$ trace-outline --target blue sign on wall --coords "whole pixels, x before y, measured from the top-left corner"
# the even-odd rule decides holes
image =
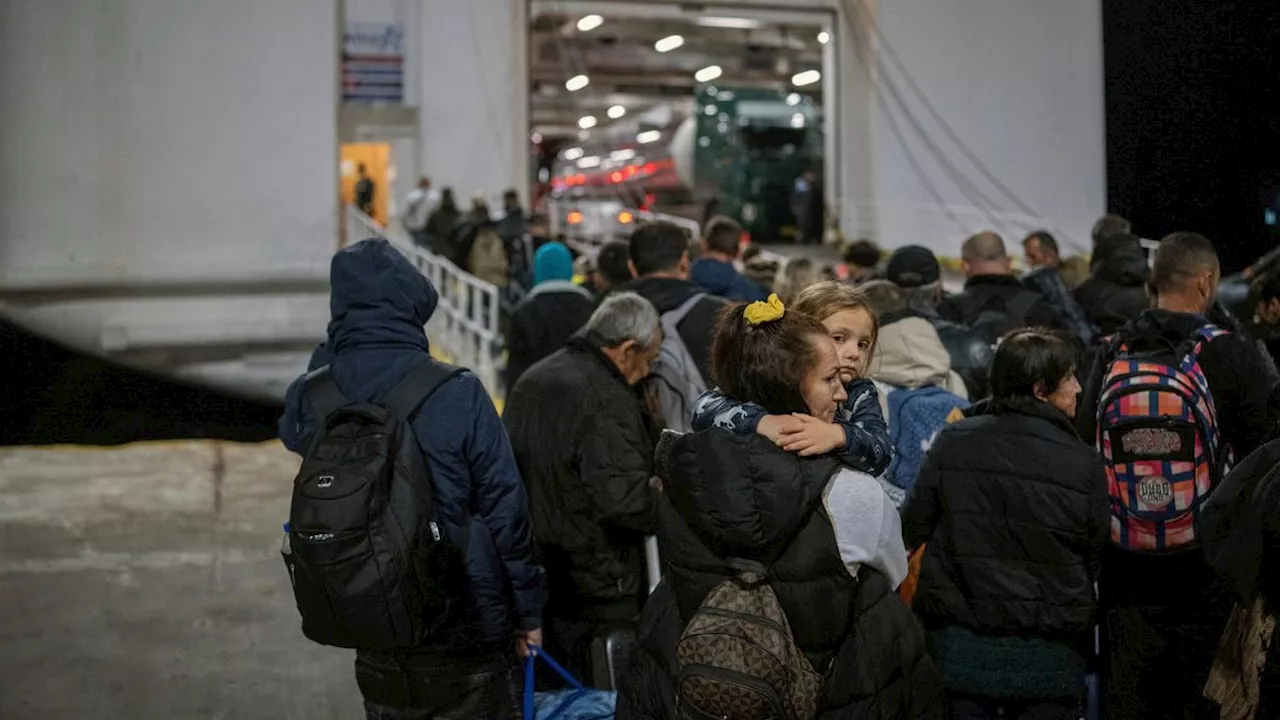
[[[399,104],[403,102],[403,31],[399,23],[348,22],[345,29],[342,74],[343,102],[390,104]]]

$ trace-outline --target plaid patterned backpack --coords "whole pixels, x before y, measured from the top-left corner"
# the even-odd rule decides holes
[[[1113,358],[1105,376],[1098,408],[1096,444],[1105,461],[1111,501],[1111,541],[1120,547],[1136,551],[1165,551],[1195,544],[1194,521],[1201,505],[1225,473],[1231,453],[1221,440],[1211,390],[1199,363],[1199,355],[1206,343],[1228,332],[1208,324],[1177,346],[1164,342],[1158,348],[1138,347],[1121,337],[1110,341]]]

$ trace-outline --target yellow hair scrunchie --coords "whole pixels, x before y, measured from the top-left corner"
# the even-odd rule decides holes
[[[766,301],[756,301],[749,304],[743,311],[743,315],[749,324],[753,326],[781,319],[785,313],[785,308],[777,293],[772,293]]]

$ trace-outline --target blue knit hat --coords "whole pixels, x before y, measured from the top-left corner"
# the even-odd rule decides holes
[[[572,279],[573,273],[573,257],[569,249],[563,244],[557,241],[553,241],[545,244],[536,251],[534,261],[534,285],[549,281],[568,281]]]

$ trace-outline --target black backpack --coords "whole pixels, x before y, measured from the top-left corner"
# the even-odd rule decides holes
[[[318,643],[337,647],[384,651],[417,646],[457,618],[467,582],[463,557],[464,548],[448,540],[435,512],[431,478],[410,423],[418,408],[440,385],[463,370],[428,360],[414,368],[386,394],[384,403],[350,403],[341,392],[327,366],[307,375],[304,390],[319,422],[294,484],[289,522],[283,550],[305,636]]]

